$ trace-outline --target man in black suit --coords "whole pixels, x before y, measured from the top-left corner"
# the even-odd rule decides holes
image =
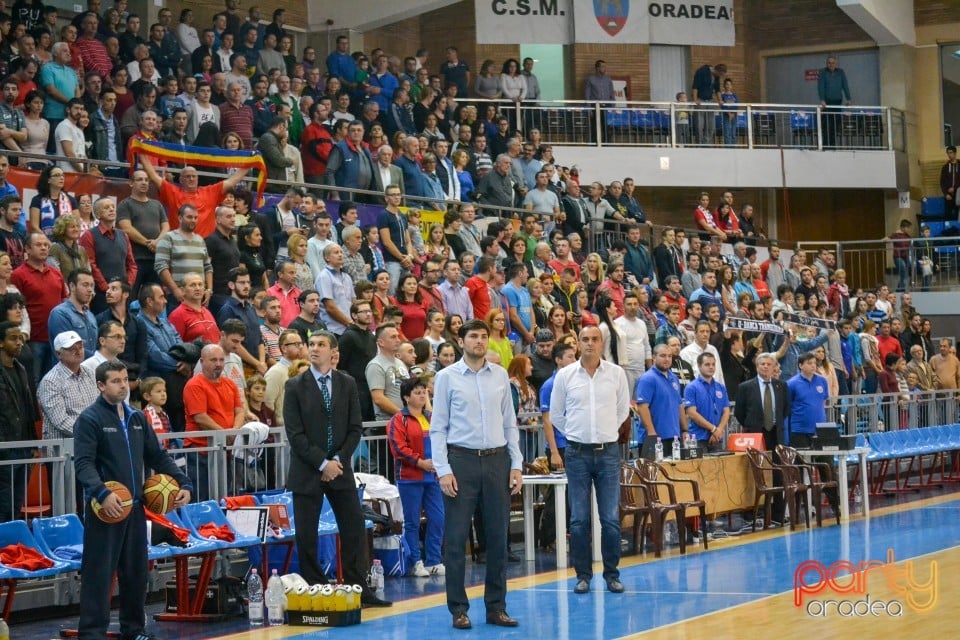
[[[333,351],[339,347],[334,334],[323,331],[311,334],[308,344],[310,368],[286,383],[283,408],[285,429],[291,446],[291,460],[287,486],[293,493],[294,512],[299,525],[296,529],[296,542],[303,576],[311,584],[328,582],[327,577],[319,565],[317,551],[319,518],[324,496],[328,499],[335,515],[341,538],[348,542],[341,547],[344,583],[364,585],[361,603],[370,606],[392,606],[366,588],[365,574],[369,563],[366,550],[364,524],[353,473],[349,465],[353,453],[361,438],[362,422],[357,385],[353,378],[332,368]]]
[[[777,361],[776,355],[772,353],[761,353],[756,357],[757,377],[742,383],[737,390],[734,414],[744,431],[750,433],[763,433],[765,441],[766,449],[773,452],[774,463],[780,463],[779,457],[775,451],[777,444],[785,441],[786,416],[790,415],[789,397],[786,383],[773,377]],[[782,495],[775,496],[772,516],[773,520],[782,523],[785,506]],[[773,484],[780,484],[782,480],[779,473],[774,473]]]

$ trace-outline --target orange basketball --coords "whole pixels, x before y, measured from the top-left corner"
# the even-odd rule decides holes
[[[132,495],[127,487],[121,483],[116,481],[108,481],[105,484],[108,489],[119,497],[121,502],[122,512],[120,516],[116,518],[110,518],[101,512],[102,507],[98,500],[94,498],[91,503],[94,513],[98,518],[107,523],[117,523],[122,521],[128,517],[132,509],[133,503]]]
[[[175,501],[180,489],[179,484],[170,476],[166,474],[157,474],[147,478],[143,486],[143,504],[146,509],[157,514],[166,514],[174,508]]]

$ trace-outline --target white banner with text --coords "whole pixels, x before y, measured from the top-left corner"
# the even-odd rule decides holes
[[[475,5],[478,44],[553,44],[590,43],[632,44],[645,43],[679,45],[733,46],[735,42],[733,0],[714,0],[662,2],[655,0],[518,0],[476,0]]]

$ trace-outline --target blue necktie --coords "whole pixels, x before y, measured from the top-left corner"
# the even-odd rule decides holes
[[[329,419],[332,407],[332,400],[330,390],[328,385],[332,383],[329,375],[319,376],[318,381],[325,412],[328,418],[327,425],[327,451],[330,452],[333,448],[333,429]]]

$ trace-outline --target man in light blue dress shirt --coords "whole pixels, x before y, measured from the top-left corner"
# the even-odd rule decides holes
[[[484,598],[488,624],[511,627],[519,624],[505,612],[507,543],[510,495],[520,493],[522,480],[522,458],[519,447],[519,432],[507,375],[504,368],[484,362],[489,340],[489,329],[482,320],[470,320],[461,327],[459,333],[464,358],[440,372],[435,379],[434,407],[430,435],[434,462],[444,496],[445,518],[445,557],[447,606],[453,617],[453,628],[468,629],[472,626],[467,614],[469,603],[464,584],[465,556],[464,551],[474,512],[480,507],[487,541],[487,560]]]

